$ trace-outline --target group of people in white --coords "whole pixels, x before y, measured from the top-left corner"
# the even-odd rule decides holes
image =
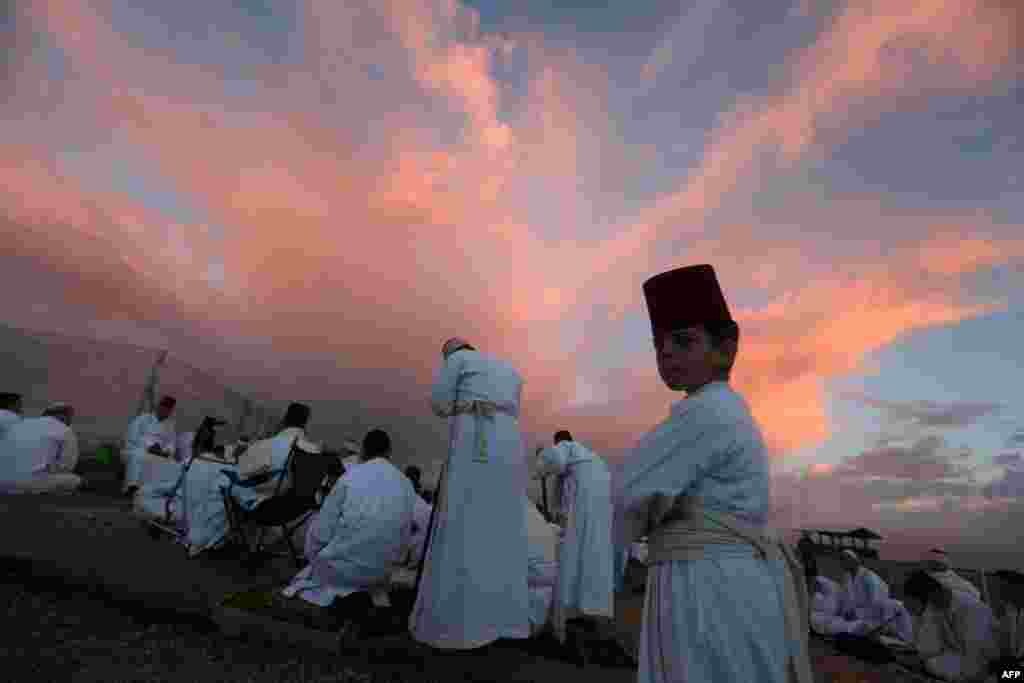
[[[621,584],[625,560],[640,539],[647,573],[638,662],[640,683],[723,682],[812,683],[808,633],[894,638],[914,646],[930,672],[949,681],[982,680],[1000,657],[1020,657],[1023,641],[1019,620],[1023,580],[1015,572],[1002,575],[1004,613],[999,618],[941,557],[906,581],[904,603],[891,598],[887,584],[851,551],[843,553],[844,583],[805,574],[793,551],[769,525],[769,464],[764,439],[745,400],[728,384],[741,336],[710,264],[662,272],[643,283],[658,372],[667,388],[687,393],[631,450],[615,483],[605,461],[563,430],[527,464],[519,422],[524,379],[510,363],[482,353],[460,337],[445,341],[430,398],[431,410],[450,424],[449,453],[429,502],[414,467],[403,473],[392,464],[391,438],[382,430],[371,430],[360,445],[347,442],[345,468],[303,530],[305,564],[280,595],[316,607],[388,604],[389,589],[399,584],[416,589],[408,626],[413,639],[440,650],[476,650],[502,639],[526,639],[548,630],[563,642],[571,626],[601,635],[615,617],[615,590]],[[231,447],[246,454],[235,462],[207,454],[215,448],[207,433],[178,437],[173,425],[174,399],[166,396],[153,411],[133,419],[124,440],[125,492],[134,495],[139,512],[156,516],[172,509],[192,553],[223,543],[227,525],[221,492],[226,488],[248,509],[274,494],[273,487],[229,487],[226,467],[242,478],[283,468],[293,445],[319,450],[308,438],[309,406],[290,405],[275,436]],[[1,395],[0,426],[5,467],[0,479],[20,490],[74,490],[77,453],[68,405],[52,405],[42,417],[21,419],[18,397]],[[531,470],[534,477],[555,477],[553,516],[546,519],[527,495]]]
[[[1024,602],[1024,573],[1004,569],[991,575],[999,596],[999,613],[984,601],[979,588],[953,570],[946,553],[940,549],[933,549],[918,568],[908,575],[902,587],[903,601],[892,599],[888,585],[877,573],[866,567],[855,551],[846,548],[840,556],[844,579],[841,583],[819,575],[810,575],[811,607],[811,628],[824,636],[878,636],[883,643],[892,637],[913,648],[930,674],[944,681],[986,681],[1003,669],[1020,668],[1024,652],[1024,635],[1020,623],[1021,606]]]

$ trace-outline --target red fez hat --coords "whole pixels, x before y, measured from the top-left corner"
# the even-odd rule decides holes
[[[644,282],[643,288],[652,327],[655,332],[676,330],[707,323],[732,321],[732,317],[712,266],[707,264],[702,264],[674,269],[654,276]]]

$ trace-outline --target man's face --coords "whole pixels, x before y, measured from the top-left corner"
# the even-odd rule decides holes
[[[659,332],[654,339],[658,369],[661,377],[666,386],[674,391],[686,390],[690,392],[711,381],[716,373],[711,358],[713,349],[709,335],[701,325],[670,332]]]

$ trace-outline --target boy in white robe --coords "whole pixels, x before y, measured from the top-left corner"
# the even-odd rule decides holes
[[[863,565],[858,555],[850,549],[845,549],[839,557],[845,574],[842,592],[841,616],[849,622],[857,622],[856,626],[850,625],[851,633],[861,633],[881,628],[883,633],[894,636],[909,643],[913,636],[913,624],[910,614],[901,602],[890,597],[889,588],[886,582],[874,572]]]
[[[556,637],[564,643],[566,639],[566,623],[575,619],[610,621],[614,614],[614,562],[611,525],[612,517],[610,473],[604,461],[572,438],[568,431],[562,430],[554,434],[554,447],[543,450],[539,455],[536,477],[555,475],[559,484],[555,503],[556,519],[565,530],[560,543],[558,577],[552,620]]]
[[[449,419],[450,436],[448,460],[437,489],[435,517],[415,603],[408,626],[415,640],[439,649],[462,650],[483,647],[500,638],[525,639],[531,634],[526,562],[528,543],[521,499],[527,483],[526,459],[518,419],[523,379],[511,364],[482,354],[460,339],[451,339],[442,346],[443,362],[432,387],[431,404],[436,415]]]
[[[907,578],[903,590],[906,599],[922,611],[915,630],[914,644],[926,670],[942,680],[957,683],[979,680],[988,674],[990,663],[998,657],[995,624],[991,609],[967,593],[950,590],[923,571],[917,570]]]
[[[711,265],[701,265],[662,273],[645,282],[643,288],[651,320],[659,375],[669,389],[687,392],[687,398],[673,405],[669,417],[643,437],[627,457],[615,489],[615,536],[620,548],[647,535],[649,556],[638,674],[639,683],[780,683],[813,681],[808,651],[809,610],[806,580],[794,553],[766,525],[770,505],[768,456],[764,440],[745,400],[727,384],[737,350],[740,329],[731,316]]]
[[[164,469],[167,459],[173,457],[176,446],[176,434],[175,425],[171,417],[176,405],[176,398],[164,395],[154,412],[141,414],[132,420],[123,439],[122,457],[125,465],[125,479],[123,483],[123,492],[131,498],[143,484],[160,478],[159,471]]]
[[[23,419],[22,415],[23,411],[22,398],[21,394],[13,393],[0,393],[0,439],[2,439],[8,428]]]
[[[409,481],[390,461],[391,441],[383,430],[371,430],[364,439],[364,454],[360,465],[346,472],[335,484],[320,510],[308,523],[304,553],[310,564],[300,571],[282,593],[288,597],[296,596],[309,603],[323,608],[358,592],[370,593],[375,604],[388,605],[387,594],[390,578],[408,548],[416,496]],[[357,618],[365,615],[348,615]]]
[[[71,427],[74,415],[74,409],[66,404],[55,404],[46,409],[41,417],[24,419],[12,425],[0,442],[0,457],[5,465],[0,476],[0,487],[9,492],[24,493],[65,493],[77,490],[82,485],[82,478],[73,473],[79,458],[77,438]]]

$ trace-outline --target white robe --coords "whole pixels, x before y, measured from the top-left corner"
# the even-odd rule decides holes
[[[245,459],[249,457],[261,457],[257,452],[265,449],[269,453],[270,470],[282,470],[286,465],[293,444],[298,437],[300,446],[308,452],[320,452],[320,445],[307,441],[304,429],[292,427],[283,430],[273,437],[259,441],[251,445],[239,462],[239,471],[245,472]],[[250,509],[260,502],[274,495],[279,483],[276,475],[264,484],[251,488],[234,487],[233,496],[245,507]],[[288,488],[290,482],[286,474],[280,489],[283,493]]]
[[[123,459],[126,467],[124,485],[124,491],[133,486],[140,487],[147,483],[160,480],[162,472],[156,471],[165,469],[161,466],[169,459],[153,455],[146,451],[152,446],[157,444],[166,451],[171,451],[172,457],[176,447],[176,434],[174,422],[170,417],[161,422],[154,413],[144,413],[133,419],[128,428],[124,437]]]
[[[565,529],[559,548],[558,580],[554,605],[553,622],[556,637],[564,641],[566,620],[579,616],[612,618],[614,613],[614,562],[612,536],[612,514],[610,473],[604,461],[576,441],[564,441],[540,453],[539,475],[558,475],[561,484],[556,504],[560,518],[564,519]]]
[[[950,607],[944,610],[931,605],[927,606],[919,621],[914,638],[915,646],[929,673],[943,680],[956,682],[972,680],[986,672],[990,661],[998,657],[999,651],[993,614],[989,607],[964,592],[952,592],[952,602]]]
[[[935,579],[945,587],[954,591],[967,593],[977,600],[981,601],[981,590],[968,580],[964,578],[951,569],[948,570],[929,572],[930,576]]]
[[[648,570],[637,680],[641,683],[746,683],[788,683],[789,658],[798,654],[799,647],[786,638],[783,589],[788,571],[782,560],[763,560],[748,546],[725,545],[705,548],[701,559],[652,564]],[[706,509],[732,514],[751,526],[765,527],[770,504],[768,458],[764,440],[744,399],[724,382],[712,382],[672,406],[669,417],[642,438],[626,459],[615,487],[615,538],[620,550],[649,532],[650,504],[656,493],[672,497],[685,493]]]
[[[416,495],[414,503],[413,524],[405,565],[414,569],[420,565],[431,513],[433,507],[424,501],[420,496]]]
[[[901,602],[890,597],[888,585],[876,573],[860,565],[855,576],[847,574],[844,580],[842,595],[841,614],[849,621],[858,623],[856,630],[850,632],[862,634],[872,631],[885,624],[889,624],[883,630],[909,643],[913,637],[913,622],[909,613]]]
[[[558,526],[546,522],[536,506],[527,497],[525,504],[529,548],[528,561],[528,583],[530,595],[530,617],[531,635],[538,635],[548,625],[558,574],[558,545],[561,531]]]
[[[324,607],[329,606],[334,600],[364,589],[371,594],[386,592],[391,575],[408,549],[416,495],[409,480],[385,458],[375,458],[345,473],[336,483],[320,510],[308,524],[304,552],[310,563],[296,575],[283,592],[288,598],[297,595],[306,601]]]
[[[178,462],[185,462],[191,454],[192,448],[192,444],[194,440],[196,431],[179,433],[176,438],[176,444],[174,454],[174,459]]]
[[[62,421],[51,416],[24,419],[11,425],[0,442],[0,490],[9,492],[30,493],[64,492],[76,490],[81,485],[82,479],[73,473],[79,458],[77,439],[72,429]]]
[[[1009,658],[1024,659],[1024,611],[1011,604],[1007,603],[1005,612],[998,622],[997,627],[1000,645],[1001,656]]]
[[[441,649],[473,649],[502,638],[528,638],[530,629],[526,558],[528,543],[521,500],[527,484],[527,464],[518,420],[522,378],[510,364],[469,349],[451,353],[435,379],[430,402],[436,415],[448,416],[455,401],[487,400],[500,405],[504,410],[487,419],[464,413],[448,418],[451,432],[449,458],[436,503],[435,527],[430,540],[418,595],[410,620],[410,631],[416,640]],[[482,457],[478,437],[485,438],[486,458]]]
[[[14,424],[18,423],[23,419],[22,416],[15,412],[4,409],[0,409],[0,439],[2,439],[7,430]]]

